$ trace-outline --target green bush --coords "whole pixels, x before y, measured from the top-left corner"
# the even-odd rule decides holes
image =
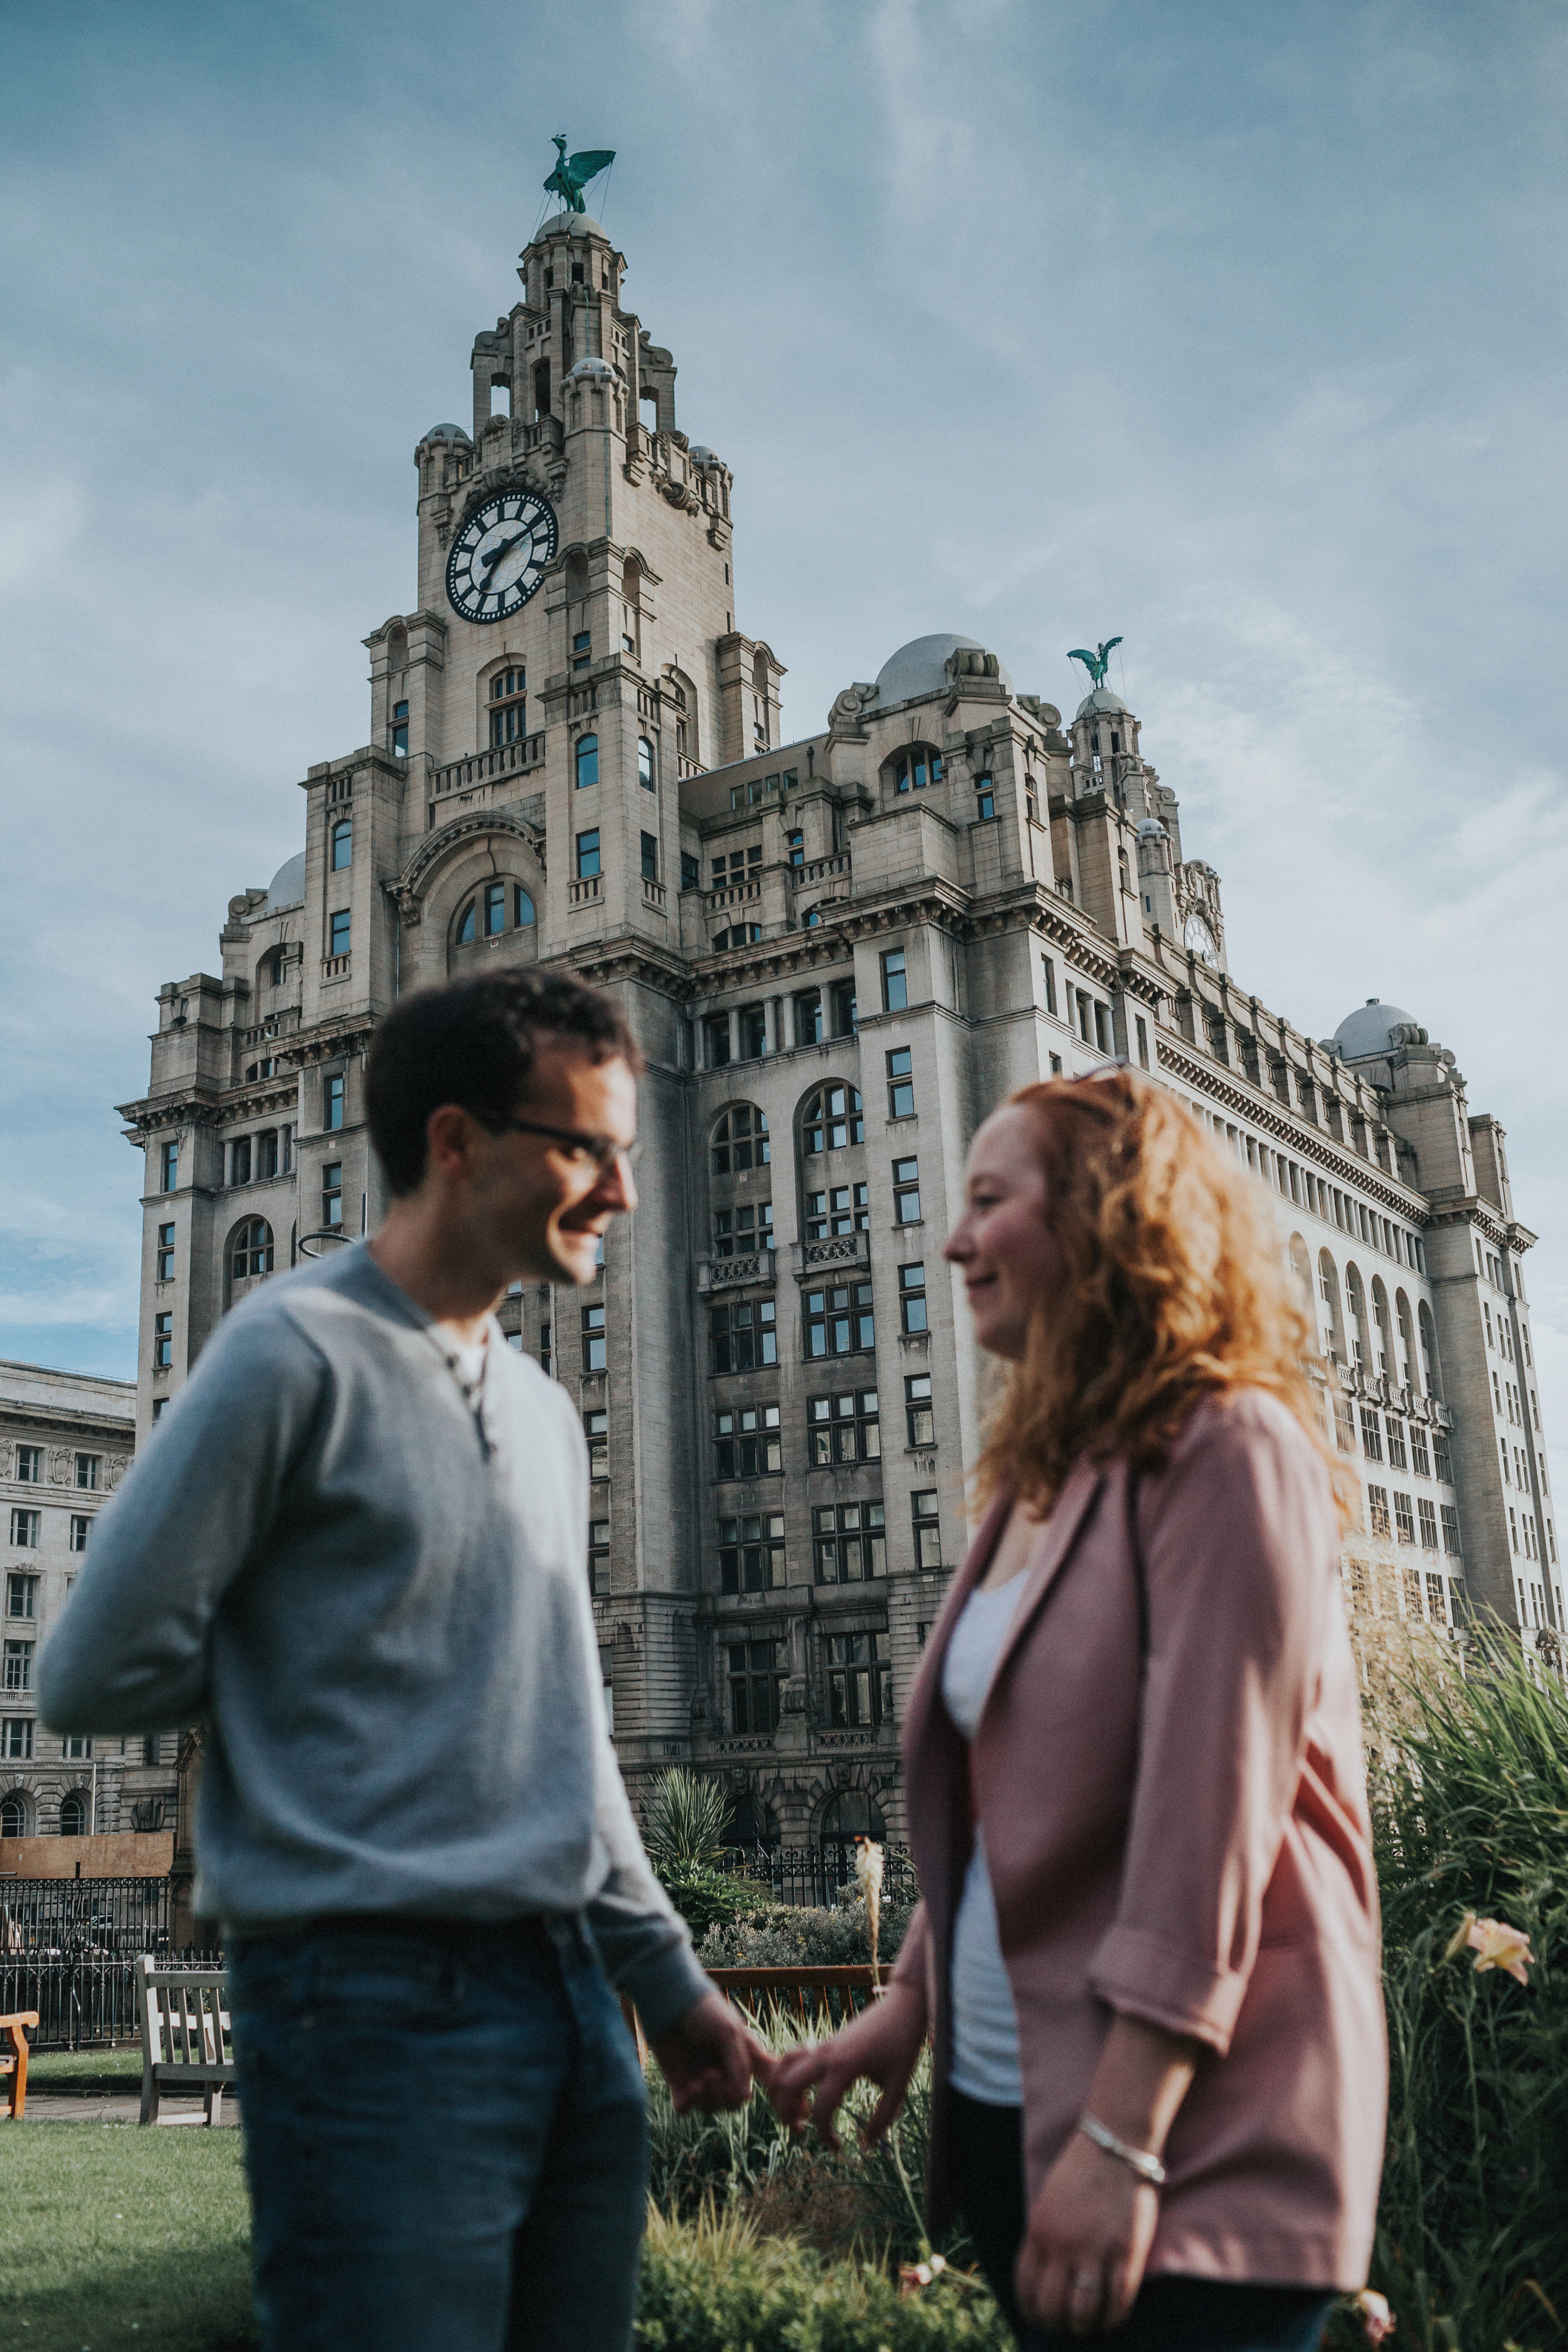
[[[836,1966],[869,1963],[870,1956],[867,1914],[859,1896],[833,1908],[795,1907],[756,1902],[710,1928],[701,1945],[699,1957],[708,1968]],[[913,1898],[883,1897],[878,1957],[883,1968],[889,1968],[898,1954],[914,1906]]]
[[[1392,2065],[1391,2109],[1372,2284],[1389,2297],[1405,2352],[1542,2352],[1568,2342],[1568,1697],[1555,1677],[1535,1672],[1501,1637],[1479,1643],[1468,1680],[1410,1689],[1413,1727],[1373,1797],[1384,1929],[1384,1989]],[[1469,1950],[1448,1951],[1468,1912],[1528,1932],[1533,1955],[1527,1987],[1495,1970],[1477,1974]]]

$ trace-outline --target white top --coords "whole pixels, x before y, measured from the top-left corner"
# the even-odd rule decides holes
[[[1016,2010],[1000,1946],[995,1905],[984,1857],[983,1826],[978,1821],[954,1930],[951,1976],[953,2040],[951,2081],[959,2091],[975,2101],[1000,2106],[1023,2105]],[[967,1740],[973,1738],[999,1654],[1025,1582],[1022,1570],[998,1589],[972,1591],[950,1640],[942,1664],[942,1695],[951,1719]]]

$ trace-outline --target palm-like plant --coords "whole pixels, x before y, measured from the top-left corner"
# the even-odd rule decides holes
[[[645,1842],[651,1860],[660,1873],[717,1868],[721,1861],[728,1803],[722,1782],[678,1767],[661,1774],[647,1805]]]

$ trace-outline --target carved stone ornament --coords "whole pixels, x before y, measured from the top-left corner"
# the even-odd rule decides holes
[[[109,1456],[106,1467],[106,1482],[109,1489],[112,1491],[118,1488],[129,1465],[129,1457],[116,1454]]]
[[[879,698],[879,690],[876,683],[856,682],[839,693],[831,707],[829,717],[830,730],[835,733],[863,733],[866,716],[871,705]]]
[[[542,828],[503,810],[472,811],[425,836],[401,874],[382,886],[397,908],[404,926],[415,929],[422,919],[423,901],[437,867],[445,862],[449,853],[475,836],[498,834],[510,835],[524,843],[536,855],[542,871],[546,870],[545,835]]]

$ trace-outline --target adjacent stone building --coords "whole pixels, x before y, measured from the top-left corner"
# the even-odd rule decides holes
[[[417,445],[417,582],[411,606],[372,632],[370,740],[304,778],[303,843],[271,882],[230,899],[220,969],[163,988],[147,1093],[123,1110],[146,1166],[139,1429],[151,1430],[223,1313],[273,1272],[374,1229],[384,1200],[362,1120],[363,1055],[377,1017],[411,984],[509,962],[558,959],[619,998],[647,1055],[640,1211],[612,1230],[595,1286],[515,1292],[502,1322],[579,1401],[595,1471],[591,1577],[617,1743],[632,1785],[678,1761],[727,1775],[738,1833],[815,1843],[902,1825],[897,1726],[910,1675],[965,1536],[964,1478],[982,1425],[983,1376],[942,1250],[973,1127],[1011,1087],[1121,1055],[1174,1090],[1275,1196],[1281,1244],[1313,1303],[1324,1345],[1323,1420],[1362,1473],[1365,1526],[1345,1550],[1352,1612],[1455,1625],[1483,1606],[1537,1641],[1562,1622],[1561,1572],[1542,1452],[1518,1223],[1496,1121],[1471,1112],[1454,1060],[1406,1014],[1372,1002],[1315,1042],[1232,980],[1218,877],[1184,849],[1177,798],[1143,755],[1139,719],[1101,684],[1064,720],[971,638],[923,635],[837,696],[820,732],[780,742],[780,660],[736,625],[729,467],[676,425],[674,362],[623,301],[624,258],[592,217],[551,220],[521,257],[521,299],[474,342],[472,428],[437,425]]]
[[[60,1833],[80,1837],[174,1829],[176,1738],[102,1739],[87,1728],[65,1738],[44,1729],[37,1717],[36,1659],[88,1553],[95,1516],[123,1478],[135,1445],[135,1384],[8,1361],[0,1363],[0,1476],[5,1539],[0,1617],[0,1842]]]

